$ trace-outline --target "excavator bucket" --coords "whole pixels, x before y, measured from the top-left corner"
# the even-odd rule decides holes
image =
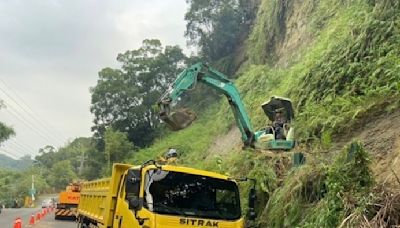
[[[185,128],[189,126],[197,117],[195,112],[189,109],[185,108],[183,108],[170,113],[169,115],[160,115],[161,119],[165,122],[172,131],[177,131]]]

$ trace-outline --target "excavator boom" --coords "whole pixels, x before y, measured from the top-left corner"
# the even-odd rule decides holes
[[[202,63],[198,63],[189,67],[179,74],[172,86],[160,99],[158,103],[160,110],[160,118],[174,130],[179,130],[189,126],[191,122],[195,119],[194,113],[187,109],[180,112],[171,113],[171,103],[175,101],[183,94],[187,91],[195,88],[196,84],[199,82],[205,84],[226,96],[234,115],[238,127],[242,135],[242,140],[246,146],[252,146],[254,142],[254,135],[250,120],[246,112],[238,91],[235,85],[225,75],[210,67]]]
[[[223,74],[212,68],[202,63],[198,63],[189,67],[179,74],[176,80],[172,85],[160,99],[158,103],[160,110],[159,117],[173,130],[180,130],[189,126],[196,118],[195,113],[188,109],[182,109],[171,113],[171,107],[173,102],[178,100],[179,97],[186,92],[195,88],[197,83],[202,83],[214,89],[220,93],[225,95],[233,112],[237,126],[241,133],[243,142],[245,147],[251,147],[259,149],[284,150],[290,150],[295,147],[294,133],[294,129],[291,125],[294,116],[290,99],[277,97],[273,97],[267,102],[262,105],[263,110],[270,120],[274,121],[276,114],[279,110],[283,109],[287,121],[279,123],[275,122],[275,126],[270,126],[254,133],[247,113],[240,97],[240,95],[234,83]]]

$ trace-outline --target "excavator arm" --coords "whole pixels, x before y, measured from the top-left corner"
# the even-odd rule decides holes
[[[158,103],[160,110],[160,118],[174,130],[179,130],[188,126],[188,124],[180,125],[179,120],[177,122],[177,118],[173,118],[171,114],[171,104],[187,91],[195,88],[198,82],[202,83],[225,95],[233,112],[237,125],[242,135],[242,140],[245,146],[253,146],[255,141],[254,133],[250,121],[240,97],[240,95],[235,85],[225,75],[210,67],[202,63],[198,63],[189,67],[179,74],[176,80],[172,85],[160,99]]]

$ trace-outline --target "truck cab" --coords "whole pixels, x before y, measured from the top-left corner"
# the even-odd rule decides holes
[[[65,191],[60,192],[58,198],[58,202],[56,205],[56,210],[54,214],[56,220],[61,219],[69,219],[74,220],[76,217],[76,213],[80,197],[80,190],[81,186],[80,183],[76,182],[77,183],[71,183],[67,186],[66,187]],[[42,206],[49,207],[53,205],[55,200],[49,199],[48,198],[47,204],[42,204]]]
[[[111,178],[84,184],[81,193],[81,200],[78,210],[78,221],[82,227],[87,226],[91,223],[96,226],[101,227],[136,228],[136,227],[161,228],[196,227],[219,227],[240,228],[244,227],[244,220],[241,209],[239,191],[237,183],[226,176],[211,172],[184,167],[165,165],[159,166],[154,163],[135,167],[121,164],[115,164]]]

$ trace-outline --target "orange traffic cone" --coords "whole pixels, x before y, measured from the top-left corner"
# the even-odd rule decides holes
[[[32,214],[29,221],[29,225],[34,225],[35,223],[35,216]]]
[[[17,217],[15,221],[14,226],[13,228],[22,228],[22,221],[20,217]]]
[[[41,215],[39,211],[36,216],[36,220],[39,221],[41,219]]]

